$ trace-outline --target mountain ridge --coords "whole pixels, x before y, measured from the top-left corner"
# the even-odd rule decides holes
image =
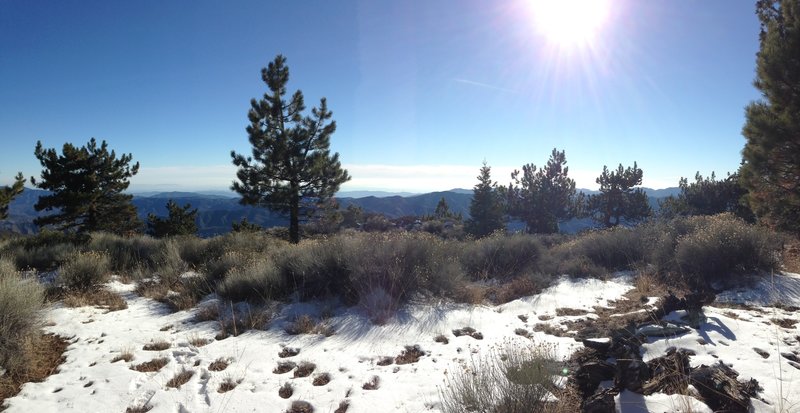
[[[200,236],[211,236],[229,232],[233,223],[244,219],[264,227],[284,226],[288,224],[288,218],[263,208],[259,208],[240,204],[238,197],[230,197],[214,193],[208,194],[193,192],[174,191],[140,194],[134,194],[133,203],[136,207],[140,218],[145,221],[150,213],[159,216],[167,215],[166,204],[170,199],[181,205],[189,204],[198,210],[197,222]],[[352,205],[362,208],[365,212],[382,214],[390,218],[397,218],[405,216],[420,216],[433,214],[440,199],[444,198],[451,212],[467,218],[472,197],[472,190],[456,188],[450,190],[416,194],[381,196],[372,195],[363,197],[336,197],[341,209]],[[30,234],[38,231],[32,220],[41,214],[36,212],[34,206],[40,196],[49,192],[27,187],[9,206],[9,219],[0,222],[0,230]],[[657,201],[668,194],[680,193],[679,188],[669,188],[657,190],[643,188],[649,196],[651,206],[657,209]],[[598,192],[584,189],[578,191],[590,194]],[[378,191],[380,195],[391,194]]]

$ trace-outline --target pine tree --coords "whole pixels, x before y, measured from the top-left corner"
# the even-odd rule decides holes
[[[331,120],[332,114],[327,108],[326,99],[322,97],[319,108],[312,108],[310,117],[301,114],[306,109],[302,92],[297,90],[289,101],[285,100],[289,71],[284,56],[278,55],[261,73],[262,79],[270,90],[260,100],[252,99],[248,117],[250,121],[247,131],[252,149],[252,157],[246,157],[233,151],[231,153],[233,164],[238,167],[237,178],[231,188],[242,196],[241,204],[260,206],[289,215],[289,233],[291,242],[298,243],[300,238],[300,219],[311,215],[316,207],[332,197],[342,184],[350,179],[347,171],[341,168],[338,153],[330,154],[330,137],[336,129],[335,121]]]
[[[11,201],[24,190],[25,179],[23,177],[22,173],[19,173],[15,178],[15,182],[10,186],[6,186],[0,187],[0,220],[6,219],[8,216],[8,208]]]
[[[159,238],[171,236],[188,235],[193,235],[197,234],[198,228],[196,221],[198,209],[191,210],[191,204],[187,204],[181,207],[171,199],[165,204],[168,211],[168,216],[164,218],[159,217],[152,213],[148,215],[148,233]]]
[[[589,196],[588,201],[590,214],[599,222],[607,227],[618,226],[623,218],[629,221],[636,221],[647,217],[652,213],[648,201],[647,196],[641,188],[634,188],[642,183],[643,172],[634,161],[633,167],[624,168],[621,163],[615,171],[609,171],[605,165],[602,174],[595,180],[600,186],[600,194]]]
[[[743,129],[746,142],[743,152],[743,164],[740,171],[743,184],[748,191],[747,201],[759,220],[773,227],[800,233],[800,58],[800,3],[796,0],[758,0],[756,4],[756,13],[761,23],[760,48],[757,57],[755,87],[762,93],[762,99],[751,103],[746,108],[746,122]]]
[[[496,183],[492,182],[491,177],[491,168],[484,162],[480,170],[480,174],[477,178],[479,182],[475,186],[473,190],[473,196],[470,205],[470,216],[465,225],[466,232],[476,237],[484,237],[504,228],[504,216],[502,200],[498,192]]]
[[[265,229],[258,224],[249,222],[245,216],[240,222],[232,222],[232,232],[259,232]]]
[[[342,226],[345,228],[351,228],[358,229],[364,222],[365,213],[362,208],[354,204],[350,204],[342,213],[343,217]]]
[[[33,222],[40,227],[53,225],[58,230],[82,232],[103,231],[121,234],[140,231],[141,227],[131,195],[122,193],[129,187],[129,179],[138,172],[139,164],[129,165],[132,159],[131,154],[123,155],[118,158],[113,150],[109,152],[105,141],[98,147],[93,137],[86,146],[76,147],[69,143],[64,144],[60,156],[55,149],[44,149],[41,142],[37,142],[35,153],[43,168],[40,182],[32,177],[31,182],[40,189],[51,191],[50,195],[41,196],[35,206],[36,211],[53,211],[53,213],[36,218]]]
[[[550,157],[544,168],[538,169],[533,163],[522,166],[522,177],[517,169],[512,174],[512,182],[504,191],[507,197],[509,216],[525,221],[527,233],[557,233],[559,220],[570,218],[575,215],[575,181],[568,177],[568,170],[565,152],[553,149]]]
[[[452,217],[450,210],[445,198],[443,197],[439,200],[435,209],[433,219],[443,220],[448,219]]]
[[[681,178],[679,182],[680,194],[676,197],[669,197],[660,202],[660,214],[665,217],[673,217],[679,215],[711,215],[729,212],[749,221],[753,220],[753,213],[743,201],[747,191],[742,187],[738,173],[730,174],[724,179],[717,180],[714,172],[708,177],[704,177],[697,171],[694,182],[690,183],[687,178]]]

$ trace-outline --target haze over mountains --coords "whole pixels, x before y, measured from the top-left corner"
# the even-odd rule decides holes
[[[285,217],[262,208],[240,205],[238,195],[228,191],[204,191],[202,192],[182,192],[138,193],[134,194],[133,203],[144,221],[150,212],[161,217],[167,215],[166,204],[170,199],[181,205],[189,204],[198,209],[198,218],[199,236],[211,236],[229,232],[232,224],[245,218],[250,222],[266,227],[285,226],[288,221]],[[456,188],[448,191],[434,192],[421,194],[374,191],[363,191],[341,192],[336,196],[341,208],[347,208],[350,204],[360,207],[366,212],[382,214],[390,218],[413,215],[418,216],[433,214],[437,204],[441,198],[445,199],[451,212],[459,213],[465,218],[469,217],[469,207],[473,190]],[[32,220],[38,216],[34,206],[40,196],[47,191],[27,188],[22,194],[13,200],[9,207],[9,219],[0,223],[0,230],[13,231],[27,234],[37,232]],[[652,207],[657,208],[659,199],[680,193],[679,188],[654,189],[644,188],[648,196]],[[592,190],[578,189],[590,195],[598,192]]]

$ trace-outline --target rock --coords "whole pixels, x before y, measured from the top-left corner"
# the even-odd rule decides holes
[[[595,392],[599,385],[603,381],[614,379],[615,369],[613,365],[604,361],[598,361],[596,362],[589,362],[584,364],[579,367],[574,376],[576,386],[584,397]]]
[[[617,359],[616,371],[614,381],[616,388],[630,390],[638,393],[642,393],[644,385],[650,378],[650,370],[647,364],[640,359],[631,357],[632,358]]]
[[[593,339],[583,339],[582,342],[584,346],[595,350],[599,353],[603,354],[607,354],[612,344],[611,340],[600,341]]]
[[[614,398],[618,393],[611,389],[605,389],[596,393],[584,400],[581,406],[581,411],[585,413],[614,413],[616,409]]]
[[[690,383],[696,388],[707,405],[714,411],[737,412],[748,412],[751,397],[754,397],[759,390],[758,382],[753,378],[746,382],[737,381],[738,373],[721,362],[712,366],[702,365],[690,373]]]
[[[658,324],[648,324],[640,327],[636,330],[636,334],[648,337],[671,337],[688,333],[690,329],[684,326],[680,326],[670,323],[665,323],[664,325]]]

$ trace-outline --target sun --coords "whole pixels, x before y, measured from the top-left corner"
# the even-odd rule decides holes
[[[608,18],[610,10],[610,0],[529,0],[531,9],[534,19],[535,29],[549,41],[561,47],[591,46],[603,28]]]

